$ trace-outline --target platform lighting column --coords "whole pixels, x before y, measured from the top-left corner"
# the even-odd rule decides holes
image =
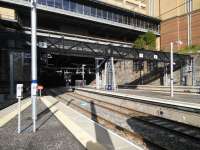
[[[32,76],[31,91],[32,107],[32,112],[33,128],[33,132],[37,131],[36,130],[36,126],[37,112],[36,106],[37,92],[37,37],[36,32],[37,26],[37,22],[36,5],[36,1],[38,0],[31,0],[31,59],[31,72]]]

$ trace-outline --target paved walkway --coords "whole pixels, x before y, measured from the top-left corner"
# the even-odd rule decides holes
[[[45,105],[39,100],[37,106],[38,104],[38,122],[37,120],[38,131],[35,133],[32,132],[32,130],[31,107],[28,107],[22,114],[22,133],[20,134],[17,133],[17,117],[16,117],[9,122],[4,126],[0,128],[0,150],[84,150],[84,148],[73,136],[57,119]]]
[[[200,95],[188,94],[179,94],[175,93],[173,98],[170,97],[170,93],[166,92],[160,92],[159,90],[159,92],[147,90],[143,90],[131,89],[118,89],[117,93],[118,92],[121,93],[130,94],[143,96],[152,97],[164,99],[170,100],[174,100],[179,101],[193,103],[200,103]]]

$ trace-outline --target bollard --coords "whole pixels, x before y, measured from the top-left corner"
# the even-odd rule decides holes
[[[18,98],[18,133],[21,133],[21,98]]]
[[[21,132],[21,100],[23,92],[23,84],[17,84],[17,85],[16,89],[17,88],[16,92],[17,90],[16,97],[18,100],[18,134],[22,133]]]

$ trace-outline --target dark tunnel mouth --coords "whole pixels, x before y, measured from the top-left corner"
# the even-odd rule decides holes
[[[47,88],[63,87],[70,86],[78,86],[82,85],[83,80],[82,75],[82,67],[83,63],[85,65],[84,69],[85,75],[84,73],[85,84],[88,85],[92,83],[95,79],[95,60],[94,58],[82,57],[69,56],[57,55],[51,55],[50,59],[47,56],[48,61],[46,60],[40,61],[38,76],[39,78],[39,84],[42,85]]]

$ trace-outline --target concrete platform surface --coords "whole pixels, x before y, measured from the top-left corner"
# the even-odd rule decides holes
[[[199,96],[194,97],[196,98],[196,100],[194,100],[193,95],[188,95],[188,97],[182,97],[178,99],[179,98],[172,98],[168,96],[167,98],[161,95],[161,94],[158,96],[157,97],[155,93],[150,95],[150,92],[149,94],[145,94],[145,91],[141,91],[140,93],[134,94],[134,90],[131,90],[119,89],[116,91],[112,91],[98,90],[91,88],[77,88],[75,89],[80,90],[95,93],[112,97],[117,97],[129,99],[135,101],[133,100],[137,100],[146,103],[154,103],[160,105],[165,105],[177,107],[182,107],[197,110],[199,111],[200,109],[200,104],[197,99],[197,98]],[[191,100],[192,98],[193,100],[193,101]]]
[[[117,93],[118,92],[128,94],[140,95],[150,97],[152,97],[164,99],[168,99],[177,101],[193,103],[197,103],[200,104],[200,94],[186,93],[174,93],[174,97],[173,98],[171,97],[169,92],[155,91],[145,90],[129,89],[118,89]]]
[[[72,133],[88,150],[142,150],[142,148],[136,145],[121,137],[109,130],[101,126],[85,116],[69,107],[65,104],[50,96],[45,96],[47,97],[42,97],[42,101],[46,104],[55,115]]]
[[[62,124],[45,105],[44,105],[39,99],[37,104],[38,114],[38,119],[37,123],[38,131],[35,133],[32,132],[32,130],[31,107],[30,106],[22,112],[22,133],[20,134],[17,133],[17,117],[15,117],[10,121],[6,124],[4,126],[0,127],[0,150],[83,150],[85,149],[76,139]],[[10,109],[14,107],[15,105],[8,108]]]

